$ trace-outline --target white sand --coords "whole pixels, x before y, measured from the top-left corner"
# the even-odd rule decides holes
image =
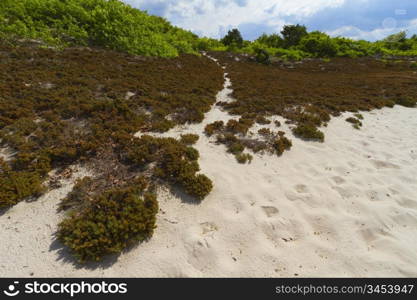
[[[66,253],[58,250],[53,234],[62,215],[56,213],[57,202],[73,187],[70,182],[33,203],[20,203],[0,217],[0,276],[53,276],[154,277],[300,277],[319,276],[390,277],[417,276],[417,114],[417,110],[398,106],[363,114],[365,118],[363,130],[356,130],[344,120],[349,114],[334,119],[323,130],[326,136],[325,144],[306,142],[293,138],[288,127],[281,127],[293,141],[294,147],[281,157],[256,155],[251,165],[239,165],[232,155],[226,153],[224,146],[216,145],[202,134],[205,124],[221,119],[226,120],[232,118],[214,106],[202,124],[177,128],[164,135],[177,137],[182,133],[198,133],[201,137],[196,146],[201,156],[200,163],[202,171],[214,181],[214,191],[199,205],[188,203],[165,190],[159,192],[160,211],[158,218],[158,226],[152,239],[119,256],[108,258],[104,263],[81,267],[74,264]],[[224,90],[219,95],[219,101],[234,101],[226,95],[232,90]]]

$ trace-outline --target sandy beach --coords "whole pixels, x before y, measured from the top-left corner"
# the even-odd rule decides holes
[[[100,264],[78,265],[55,239],[54,234],[63,215],[57,212],[58,203],[72,188],[75,179],[88,175],[88,170],[75,166],[72,177],[61,181],[62,186],[49,192],[34,202],[22,202],[0,215],[0,276],[5,277],[269,277],[417,277],[417,141],[417,115],[415,109],[398,106],[363,113],[363,129],[357,130],[344,120],[352,114],[347,113],[330,121],[327,127],[321,129],[327,138],[324,143],[307,142],[294,137],[284,119],[276,116],[270,119],[282,121],[282,129],[293,142],[293,148],[280,157],[273,155],[255,155],[251,165],[238,164],[234,156],[227,153],[224,146],[217,145],[203,134],[205,125],[218,120],[228,121],[232,117],[214,105],[202,124],[178,127],[161,136],[179,137],[183,133],[200,134],[196,147],[200,153],[201,171],[214,181],[214,191],[200,204],[192,203],[184,196],[161,186],[158,196],[160,207],[156,229],[153,238],[117,256],[109,257]],[[226,76],[225,89],[219,93],[217,101],[234,101],[230,97],[230,82]],[[255,125],[251,130],[255,135],[259,128],[271,126]]]

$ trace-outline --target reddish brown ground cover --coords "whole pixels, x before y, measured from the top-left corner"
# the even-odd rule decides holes
[[[251,58],[241,55],[233,55],[226,53],[211,53],[226,65],[234,88],[233,97],[238,101],[230,103],[222,103],[223,107],[233,114],[243,115],[249,113],[254,113],[260,115],[281,115],[297,125],[316,127],[320,126],[329,121],[331,115],[336,116],[346,111],[370,110],[398,104],[409,106],[414,106],[417,98],[417,76],[410,61],[397,62],[393,61],[383,61],[372,58],[360,58],[356,59],[342,58],[335,58],[330,61],[316,60],[290,63],[284,62],[265,65],[254,62]]]

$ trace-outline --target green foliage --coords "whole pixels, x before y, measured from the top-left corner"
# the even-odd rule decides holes
[[[80,45],[85,46],[89,45],[103,47],[135,54],[154,56],[173,57],[181,53],[196,53],[199,38],[190,32],[174,27],[162,18],[151,16],[120,1],[114,0],[68,0],[64,1],[56,0],[23,0],[19,1],[3,0],[0,3],[0,37],[6,38],[19,37],[41,40],[48,44],[60,47],[65,46]]]
[[[43,193],[44,189],[42,185],[42,179],[40,175],[36,172],[18,172],[12,171],[5,161],[0,157],[0,184],[1,188],[0,195],[0,209],[7,208],[14,205],[28,197],[34,197],[38,196]]]
[[[271,63],[270,57],[269,53],[265,50],[261,49],[258,49],[256,52],[256,60],[259,64],[260,63],[267,65]]]
[[[308,140],[316,140],[320,142],[324,142],[324,134],[320,131],[315,126],[306,124],[301,124],[294,128],[293,131],[294,135],[301,138]]]
[[[224,128],[224,122],[222,121],[216,121],[212,123],[207,125],[206,126],[204,131],[207,136],[211,136],[215,133],[219,132],[220,131]]]
[[[229,30],[227,35],[222,38],[221,41],[225,46],[233,47],[242,48],[243,44],[243,39],[241,34],[239,30],[235,28],[236,29]]]
[[[200,169],[197,161],[199,157],[198,151],[172,138],[156,138],[146,135],[139,138],[135,138],[126,146],[127,158],[130,162],[142,168],[146,168],[149,164],[154,163],[152,170],[153,176],[167,181],[174,184],[177,184],[184,189],[186,193],[200,200],[204,199],[210,192],[212,188],[212,183],[207,177],[197,173]]]
[[[181,135],[181,139],[180,140],[183,144],[188,145],[193,145],[199,140],[199,136],[195,134],[183,134],[185,135]]]
[[[283,132],[279,132],[279,138],[275,139],[273,142],[273,147],[277,155],[281,156],[284,152],[286,150],[290,150],[292,146],[292,141],[285,137]]]
[[[251,154],[247,153],[241,153],[236,155],[235,156],[236,160],[241,164],[251,163],[253,159],[253,156]]]
[[[155,227],[156,217],[158,210],[158,205],[155,195],[146,193],[141,195],[142,191],[134,186],[128,188],[111,190],[95,197],[89,207],[78,213],[75,211],[66,219],[59,224],[58,235],[58,239],[72,250],[77,258],[82,262],[89,261],[97,261],[107,254],[119,253],[128,246],[135,242],[140,242],[150,238]]]
[[[361,128],[363,124],[362,123],[359,119],[352,117],[350,117],[346,119],[346,121],[352,124],[355,129],[360,129],[360,126]]]
[[[355,117],[360,120],[363,120],[364,118],[362,114],[357,113],[353,115],[355,116]]]
[[[304,51],[312,54],[317,57],[334,57],[338,52],[337,43],[327,35],[323,33],[319,32],[312,32],[301,39],[299,48]]]
[[[285,46],[287,48],[298,45],[302,39],[302,38],[308,34],[307,32],[307,28],[304,26],[298,24],[296,25],[285,25],[282,30],[281,33],[283,37]]]
[[[257,42],[268,47],[269,48],[283,48],[284,46],[284,40],[280,35],[276,34],[266,35],[268,34],[264,34],[259,37],[259,38],[254,41]]]
[[[401,97],[396,100],[396,104],[406,107],[411,107],[409,108],[415,107],[417,103],[417,99],[414,99],[410,97]]]

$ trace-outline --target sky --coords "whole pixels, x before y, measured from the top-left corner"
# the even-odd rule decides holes
[[[231,28],[238,28],[246,40],[254,40],[263,33],[279,33],[285,24],[301,24],[306,25],[309,31],[318,30],[325,32],[333,36],[343,36],[355,39],[363,39],[373,41],[382,39],[391,34],[406,30],[409,35],[417,34],[417,0],[122,0],[134,7],[147,11],[151,14],[160,16],[165,18],[175,25],[191,31],[201,36],[219,38],[225,35]]]

